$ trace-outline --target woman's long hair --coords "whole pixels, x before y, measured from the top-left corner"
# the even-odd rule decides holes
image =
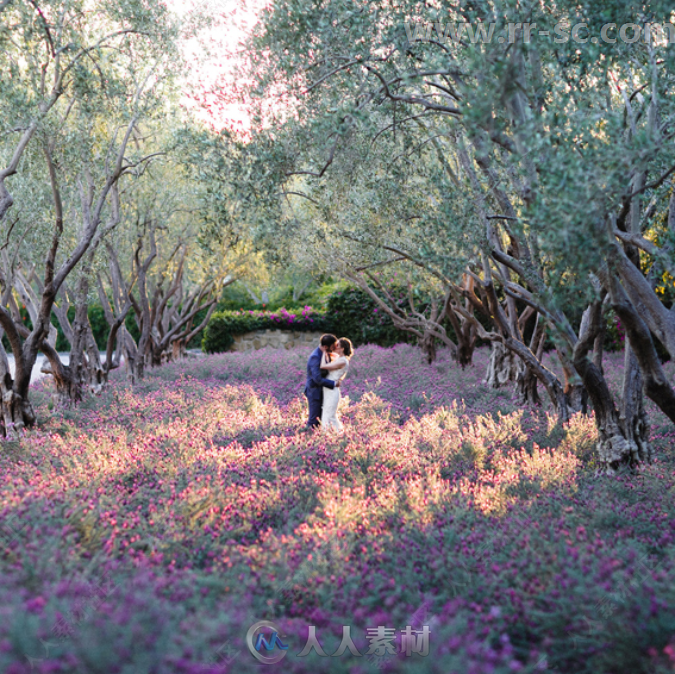
[[[338,342],[344,351],[344,355],[349,359],[352,355],[354,351],[352,343],[348,338],[343,338],[338,339]]]

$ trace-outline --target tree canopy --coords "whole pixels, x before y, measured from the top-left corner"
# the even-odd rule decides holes
[[[600,455],[607,466],[642,460],[649,455],[642,390],[675,422],[675,392],[662,371],[661,355],[675,355],[675,319],[666,285],[673,275],[671,245],[675,215],[672,180],[673,50],[670,38],[671,7],[666,3],[500,3],[368,3],[279,0],[265,8],[244,53],[251,105],[257,112],[256,136],[248,148],[267,169],[268,191],[282,194],[286,202],[282,220],[267,222],[270,241],[309,242],[310,258],[318,257],[378,296],[394,320],[414,331],[431,346],[436,339],[448,341],[443,318],[492,342],[496,360],[507,351],[505,380],[516,378],[523,400],[538,400],[537,383],[543,385],[562,419],[592,403],[601,436]],[[603,377],[601,362],[603,315],[611,306],[627,331],[624,389],[616,401]],[[426,303],[402,307],[373,272],[392,269],[426,296]],[[563,370],[562,380],[544,364],[542,348],[547,334],[553,339]],[[476,316],[490,320],[487,329]]]

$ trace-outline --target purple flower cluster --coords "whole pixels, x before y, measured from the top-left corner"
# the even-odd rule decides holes
[[[133,388],[118,378],[100,397],[58,414],[49,413],[49,386],[41,384],[33,391],[42,425],[0,453],[0,670],[9,674],[146,671],[161,674],[211,674],[260,672],[244,643],[248,626],[261,619],[275,620],[291,647],[282,669],[292,673],[407,671],[434,674],[454,673],[671,671],[675,657],[675,503],[675,467],[668,454],[636,475],[597,479],[593,466],[594,419],[578,416],[562,429],[548,410],[517,409],[508,391],[491,391],[481,383],[489,353],[479,349],[473,366],[461,371],[443,351],[431,367],[416,347],[401,345],[389,349],[367,346],[356,349],[344,387],[344,435],[303,434],[305,350],[223,354],[162,366]],[[348,624],[358,650],[367,653],[367,628],[430,625],[430,655],[426,658],[396,654],[379,657],[298,657],[310,625],[315,625],[326,654],[334,653]],[[655,429],[652,439],[659,453],[672,447],[674,430],[650,408]],[[617,387],[622,359],[617,354],[605,364],[611,384]]]
[[[311,306],[306,305],[300,313],[292,313],[283,307],[275,312],[264,310],[255,311],[251,309],[247,311],[243,310],[231,312],[236,315],[249,315],[258,318],[266,318],[284,326],[288,325],[313,323],[313,315],[315,312]]]
[[[313,322],[312,316],[313,310],[310,306],[305,306],[300,314],[300,315],[288,312],[285,308],[281,308],[277,313],[270,313],[269,316],[272,320],[281,324],[292,325],[295,323],[302,323]]]

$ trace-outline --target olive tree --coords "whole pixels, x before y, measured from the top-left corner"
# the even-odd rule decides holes
[[[18,250],[25,265],[35,265],[32,275],[38,282],[32,329],[26,329],[11,308],[0,307],[0,325],[10,344],[15,362],[15,377],[11,377],[5,348],[0,348],[3,433],[32,424],[36,420],[27,396],[31,373],[39,349],[48,356],[58,387],[68,388],[71,376],[48,341],[53,307],[66,279],[86,257],[88,252],[117,223],[119,211],[117,195],[123,176],[138,169],[155,154],[136,138],[141,118],[153,112],[169,81],[175,52],[171,46],[176,32],[162,4],[129,2],[119,6],[103,5],[92,11],[71,3],[43,3],[38,13],[33,5],[18,2],[5,7],[0,16],[0,39],[3,45],[1,69],[10,75],[2,78],[3,136],[0,151],[5,168],[0,171],[0,219],[9,246]],[[16,221],[7,217],[14,210],[26,234],[19,241],[14,236]],[[3,278],[4,291],[11,292],[13,277]],[[14,180],[14,196],[8,189],[8,178]],[[41,241],[36,247],[28,245],[31,239]]]
[[[285,167],[285,178],[299,174],[318,181],[329,180],[337,157],[348,147],[355,131],[369,133],[373,143],[405,126],[424,121],[429,143],[442,142],[447,165],[457,159],[463,174],[462,188],[472,200],[482,242],[465,271],[474,279],[474,289],[462,288],[461,295],[489,317],[494,328],[484,335],[519,358],[525,391],[534,379],[543,384],[563,420],[590,398],[599,430],[599,460],[609,468],[649,458],[648,428],[642,402],[642,389],[673,420],[673,389],[663,373],[655,351],[655,338],[673,355],[672,314],[647,278],[648,267],[667,263],[668,237],[661,246],[645,236],[672,172],[672,54],[666,33],[646,30],[645,22],[667,23],[671,8],[663,2],[613,4],[612,17],[618,25],[638,20],[647,39],[637,42],[564,39],[533,40],[526,23],[553,37],[560,24],[585,23],[591,35],[599,35],[607,16],[593,3],[558,3],[553,7],[507,1],[498,10],[488,1],[459,6],[443,2],[432,8],[420,2],[359,6],[337,0],[310,7],[298,0],[280,0],[269,5],[252,40],[251,71],[257,90],[286,103],[286,117],[296,130],[296,143],[311,145],[311,154],[289,153],[294,163]],[[610,304],[628,327],[623,390],[616,400],[602,373],[598,344],[603,306]],[[544,323],[553,335],[563,370],[562,381],[541,363]],[[536,321],[535,339],[525,342],[522,326],[523,319]],[[276,127],[261,117],[260,134]],[[416,31],[415,22],[426,22],[433,30]],[[456,30],[460,23],[473,29],[459,36]]]

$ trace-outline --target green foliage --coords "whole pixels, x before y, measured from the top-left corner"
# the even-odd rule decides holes
[[[260,308],[253,300],[249,294],[242,285],[238,283],[234,283],[224,288],[221,298],[217,306],[218,311],[227,311],[250,310]]]
[[[208,353],[227,351],[233,345],[233,336],[257,330],[272,329],[313,330],[349,337],[355,345],[372,344],[387,347],[400,343],[414,343],[417,336],[396,328],[390,317],[385,313],[373,298],[360,288],[342,283],[326,283],[313,291],[305,298],[312,302],[303,309],[287,310],[283,308],[276,312],[247,309],[245,305],[237,311],[227,310],[215,312],[203,334],[202,349]],[[401,285],[389,288],[388,292],[402,305],[408,303],[407,290]],[[454,339],[453,327],[445,325],[448,335]],[[231,304],[232,300],[225,299],[219,306]],[[419,304],[422,311],[426,308],[423,302]]]
[[[285,307],[297,306],[300,301],[303,307],[307,305],[317,309],[325,309],[329,298],[339,291],[349,287],[345,282],[329,282],[318,285],[310,285],[294,300],[294,293],[296,289],[292,284],[282,286],[270,292],[270,300],[265,304],[256,302],[240,281],[224,287],[221,298],[217,304],[217,311],[258,311],[262,310],[277,311]]]
[[[315,308],[327,309],[329,301],[336,295],[350,287],[346,282],[327,282],[302,295],[303,302]]]
[[[278,330],[309,331],[331,332],[333,325],[333,321],[329,314],[322,312],[315,312],[311,307],[307,306],[303,308],[287,310],[283,308],[277,312],[257,311],[224,311],[214,313],[205,329],[202,344],[203,351],[210,353],[226,351],[232,346],[234,335],[243,334],[257,330],[263,330],[267,329]]]
[[[675,285],[667,268],[673,242],[665,206],[672,161],[657,120],[672,115],[672,88],[675,53],[665,40],[648,41],[577,39],[510,40],[505,37],[514,22],[535,22],[540,35],[555,35],[560,28],[583,21],[589,35],[599,36],[609,17],[619,26],[647,8],[650,22],[669,23],[673,6],[665,2],[629,3],[560,2],[547,7],[517,2],[423,3],[413,0],[392,4],[366,3],[355,12],[353,3],[342,0],[313,4],[298,0],[275,0],[262,15],[247,48],[253,98],[274,94],[281,87],[298,105],[280,124],[260,124],[261,133],[289,151],[279,176],[294,176],[283,184],[288,193],[311,198],[295,199],[269,239],[276,248],[304,220],[307,234],[297,237],[315,258],[322,250],[328,264],[338,245],[340,263],[354,271],[394,264],[393,251],[407,251],[411,276],[425,270],[432,290],[434,280],[455,282],[467,265],[476,275],[488,274],[485,253],[496,246],[526,262],[519,280],[557,320],[551,321],[550,335],[558,343],[579,320],[597,290],[588,278],[616,255],[616,239],[608,223],[629,213],[649,241],[666,253],[658,263],[642,252],[641,272],[649,272],[657,295],[666,306],[672,306]],[[492,40],[414,38],[411,29],[478,24],[497,26]],[[353,307],[345,325],[360,340],[374,341],[366,307]],[[630,185],[635,175],[644,175],[647,187]],[[630,203],[629,194],[645,201]]]
[[[295,300],[293,296],[296,288],[292,285],[284,285],[270,292],[270,300],[266,303],[256,302],[240,281],[225,287],[215,310],[220,311],[259,311],[264,310],[277,311],[285,307],[297,306],[299,301],[304,306],[308,305],[315,308],[325,309],[329,297],[340,289],[345,288],[346,283],[326,283],[319,285],[310,286]]]
[[[140,338],[140,330],[137,323],[136,318],[132,310],[127,315],[125,322],[125,326],[133,338],[137,343]]]
[[[99,303],[88,306],[88,316],[94,338],[99,349],[104,350],[107,345],[107,340],[110,330],[110,328],[107,322],[103,308]]]
[[[202,342],[202,350],[208,353],[218,353],[227,351],[234,345],[234,337],[227,320],[227,315],[231,312],[222,312],[214,315],[204,331]]]
[[[70,344],[66,337],[55,315],[51,314],[51,322],[57,329],[57,338],[55,347],[58,352],[65,352],[70,350]],[[68,319],[72,322],[75,312],[75,307],[70,307],[68,311]]]
[[[240,244],[243,239],[263,240],[270,223],[280,221],[280,204],[276,187],[281,179],[280,161],[270,161],[270,153],[273,158],[280,150],[268,139],[254,146],[243,142],[225,129],[216,135],[186,128],[177,138],[177,146],[181,149],[186,173],[200,184],[198,215],[200,223],[199,244],[204,250],[215,252]],[[284,256],[274,255],[266,251],[266,255],[278,261]]]
[[[325,310],[330,297],[339,291],[347,287],[347,284],[343,282],[332,282],[330,283],[324,283],[310,290],[306,290],[300,294],[300,296],[294,298],[294,293],[296,289],[293,285],[286,286],[271,296],[268,304],[264,305],[256,305],[242,308],[264,308],[270,311],[276,311],[288,306],[292,306],[300,302],[305,306],[310,306],[316,309]]]
[[[384,346],[391,346],[397,343],[414,341],[414,336],[395,327],[392,321],[366,292],[357,287],[347,287],[332,294],[327,301],[327,312],[332,318],[339,336],[348,336],[356,346],[369,343]],[[401,301],[405,302],[405,296],[400,288]]]

